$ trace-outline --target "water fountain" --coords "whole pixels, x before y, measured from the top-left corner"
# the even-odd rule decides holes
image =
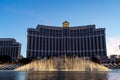
[[[76,57],[77,58],[60,57],[62,58],[57,58],[43,59],[33,61],[30,63],[23,66],[19,67],[16,69],[14,70],[17,71],[108,71],[110,70],[106,67],[99,64],[93,62],[89,60],[85,60],[84,58],[80,58]]]

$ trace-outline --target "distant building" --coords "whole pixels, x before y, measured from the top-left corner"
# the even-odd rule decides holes
[[[86,57],[91,57],[98,56],[102,58],[106,58],[107,57],[106,50],[106,45],[105,32],[105,28],[100,28],[96,29],[95,26],[96,25],[79,26],[69,27],[69,22],[65,21],[63,24],[63,27],[51,26],[42,25],[38,25],[37,28],[28,28],[27,35],[27,58],[32,58],[32,57],[36,58],[43,57],[51,56],[55,56],[59,57],[65,55],[71,56]]]
[[[15,60],[20,54],[21,50],[21,45],[18,41],[17,43],[16,40],[12,38],[0,38],[0,55],[7,55],[11,57],[13,59],[11,60]]]

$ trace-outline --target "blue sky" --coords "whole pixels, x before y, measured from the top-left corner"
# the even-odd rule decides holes
[[[26,54],[27,35],[27,28],[36,28],[37,24],[49,25],[58,26],[62,26],[62,22],[66,20],[70,22],[70,26],[77,26],[84,25],[95,24],[97,28],[106,28],[106,38],[108,55],[113,54],[120,54],[118,46],[120,43],[120,0],[0,0],[0,38],[14,38],[22,44],[22,50],[21,52],[24,57]]]

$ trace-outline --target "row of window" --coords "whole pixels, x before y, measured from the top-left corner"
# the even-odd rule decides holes
[[[0,47],[18,47],[20,45],[18,44],[0,44]]]
[[[43,57],[47,56],[45,57],[50,56],[64,56],[62,55],[70,56],[74,56],[85,57],[83,56],[87,57],[98,56],[106,56],[106,51],[101,51],[93,53],[94,52],[90,53],[92,52],[88,52],[74,53],[70,52],[72,53],[69,52],[69,53],[62,54],[64,53],[59,53],[55,52],[57,53],[52,52],[54,53],[50,52],[36,52],[28,51],[27,57]]]
[[[80,31],[82,32],[79,31],[78,33],[76,29],[76,31],[70,31],[69,33],[69,30],[64,30],[66,31],[50,31],[52,32],[46,31],[39,31],[41,32],[35,31],[29,31],[28,35],[29,34],[36,35],[49,36],[59,36],[57,37],[68,36],[74,37],[81,36],[86,36],[97,35],[104,34],[104,30],[100,31],[84,32]]]
[[[12,57],[17,57],[18,55],[18,51],[19,53],[18,49],[19,51],[18,47],[0,47],[0,55],[8,55]]]
[[[33,36],[29,36],[28,39],[28,50],[35,50],[50,51],[48,50],[57,51],[85,51],[89,50],[87,51],[92,50],[106,50],[105,36],[88,37],[80,38],[53,38],[41,37]]]

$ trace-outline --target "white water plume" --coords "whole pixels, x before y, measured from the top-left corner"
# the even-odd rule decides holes
[[[109,71],[109,69],[104,66],[100,65],[89,60],[86,60],[82,58],[77,58],[79,57],[75,58],[68,58],[64,57],[66,58],[57,58],[43,59],[33,61],[30,63],[20,67],[14,70],[21,71]]]

